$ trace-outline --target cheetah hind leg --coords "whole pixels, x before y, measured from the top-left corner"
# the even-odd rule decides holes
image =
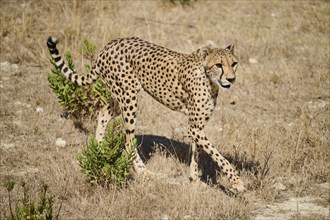
[[[129,152],[131,148],[131,145],[135,136],[136,116],[137,116],[136,111],[137,113],[137,94],[132,93],[126,98],[128,99],[123,100],[124,107],[123,108],[122,115],[124,123],[126,138],[125,146],[126,152]],[[134,171],[143,179],[159,179],[166,178],[166,175],[159,173],[154,173],[147,169],[143,161],[140,156],[138,151],[138,147],[136,147],[135,150],[134,154],[133,167]]]
[[[111,102],[103,107],[99,112],[97,117],[97,121],[96,136],[95,134],[96,139],[99,143],[103,141],[105,138],[107,130],[107,126],[111,120],[112,122],[118,115],[119,117],[119,112],[117,108],[118,108],[116,104]]]
[[[196,144],[194,141],[191,146],[191,153],[192,151],[190,166],[190,181],[194,182],[198,180],[199,178],[199,171],[198,173],[199,166],[198,168],[199,153],[197,149],[196,148]]]
[[[135,131],[137,111],[137,93],[133,93],[131,90],[132,93],[126,96],[124,100],[122,100],[123,107],[122,108],[122,116],[124,125],[125,133],[125,148],[126,152],[129,152],[131,148],[133,141],[135,137]],[[138,152],[138,147],[136,147],[134,153],[133,168],[138,175],[142,174],[142,176],[147,176],[152,173],[147,169]]]
[[[120,115],[120,111],[119,108],[118,103],[113,100],[113,102],[111,102],[103,107],[99,112],[97,118],[96,139],[98,143],[102,142],[105,138],[108,124],[114,120],[114,119]],[[154,174],[152,173],[145,168],[145,166],[136,149],[135,153],[134,151],[135,157],[133,163],[133,169],[139,174],[143,174],[143,176],[150,176]],[[127,151],[131,148],[128,148],[127,143],[131,143],[132,141],[132,136],[131,134],[127,134],[129,130],[126,130],[126,140],[125,147]],[[127,124],[126,126],[124,122],[125,127],[127,127]]]

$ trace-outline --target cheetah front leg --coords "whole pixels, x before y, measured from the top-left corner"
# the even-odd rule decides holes
[[[190,128],[190,133],[192,138],[200,148],[206,152],[217,164],[220,168],[221,171],[226,175],[228,179],[232,184],[232,188],[237,191],[240,192],[244,192],[245,188],[243,183],[237,174],[235,170],[231,165],[218,151],[208,140],[204,133],[202,129],[196,125],[191,125]]]

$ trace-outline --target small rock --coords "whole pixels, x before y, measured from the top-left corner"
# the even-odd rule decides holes
[[[36,112],[40,113],[44,111],[45,110],[41,107],[37,107],[36,110]]]
[[[252,64],[257,64],[259,62],[254,58],[249,58],[249,63]]]
[[[328,103],[326,101],[320,100],[316,100],[318,101],[311,101],[307,102],[307,107],[309,111],[317,111],[323,109],[325,109],[327,107]]]
[[[162,214],[161,216],[161,220],[169,220],[169,218],[167,214]]]
[[[11,68],[16,70],[17,68],[18,70],[18,65],[17,64],[13,64],[12,63]]]
[[[66,141],[65,140],[61,138],[57,138],[55,144],[57,145],[55,146],[61,147],[65,147],[66,143]]]

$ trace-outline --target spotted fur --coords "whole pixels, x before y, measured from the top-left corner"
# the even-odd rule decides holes
[[[237,191],[244,191],[245,189],[242,182],[230,164],[208,140],[204,132],[204,127],[212,114],[216,104],[219,88],[229,88],[235,80],[235,74],[238,63],[234,53],[234,46],[230,45],[225,49],[204,47],[190,54],[179,53],[134,37],[113,40],[100,51],[92,67],[91,72],[86,75],[79,75],[71,71],[60,56],[56,47],[57,41],[55,37],[49,37],[47,43],[51,55],[63,74],[71,81],[82,86],[93,83],[97,78],[101,77],[110,91],[121,111],[124,121],[126,137],[126,150],[128,150],[134,138],[138,97],[138,92],[143,89],[155,99],[172,110],[181,112],[189,116],[189,132],[192,142],[192,155],[190,169],[190,179],[198,182],[198,150],[204,150],[218,165]],[[99,141],[103,140],[108,122],[119,113],[112,110],[114,103],[104,107],[99,113],[96,137]],[[146,171],[146,167],[136,151],[134,162],[134,169],[138,172]]]

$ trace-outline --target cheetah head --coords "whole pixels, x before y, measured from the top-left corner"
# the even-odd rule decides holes
[[[212,83],[216,85],[221,88],[229,89],[231,85],[235,82],[236,77],[235,74],[238,64],[237,59],[234,54],[234,45],[228,45],[225,49],[215,48],[211,48],[207,46],[200,49],[201,54],[204,60],[204,66],[206,73],[210,79]]]

